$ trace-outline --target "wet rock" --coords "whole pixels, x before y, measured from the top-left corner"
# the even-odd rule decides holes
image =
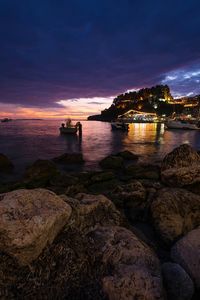
[[[62,199],[71,206],[73,211],[70,223],[72,227],[85,233],[88,232],[98,226],[118,225],[122,224],[123,220],[119,212],[115,207],[113,203],[106,197],[102,195],[95,195],[80,193],[75,196],[75,198],[71,198],[65,195],[60,196]]]
[[[164,186],[160,181],[147,179],[140,179],[141,184],[146,188],[153,188],[157,190],[158,190],[164,187]]]
[[[200,196],[194,194],[184,189],[168,188],[160,189],[151,205],[151,212],[154,226],[156,230],[162,239],[165,243],[170,243],[174,241],[179,237],[183,235],[200,225]]]
[[[129,174],[132,178],[137,179],[145,179],[158,180],[160,177],[160,170],[159,166],[155,165],[143,164],[137,164],[135,165],[131,165],[126,168],[126,172],[128,176]]]
[[[7,156],[1,153],[0,154],[0,172],[6,172],[12,170],[14,167],[13,163],[11,162]]]
[[[27,299],[33,300],[38,299],[52,299],[67,300],[65,299],[76,300],[78,299],[83,300],[93,300],[105,300],[101,287],[102,267],[99,262],[95,260],[95,254],[88,238],[79,231],[64,228],[56,238],[52,244],[46,246],[39,257],[27,266],[18,265],[14,259],[4,253],[0,252],[0,297],[2,300]]]
[[[174,149],[173,151],[166,155],[161,164],[161,170],[164,171],[169,169],[187,167],[191,167],[192,164],[200,164],[200,157],[196,151],[189,145],[188,144],[184,144]]]
[[[44,189],[24,190],[26,189],[14,191],[6,194],[0,194],[0,237],[1,235],[0,244],[0,250],[8,254],[17,259],[18,263],[22,265],[27,265],[38,257],[47,244],[51,244],[59,232],[67,222],[71,214],[71,207],[60,198],[50,191]]]
[[[199,273],[200,267],[200,227],[197,228],[191,231],[174,245],[171,250],[171,256],[173,260],[174,261],[182,266],[190,276],[193,280],[195,284],[198,289],[200,288],[200,271]]]
[[[123,299],[123,300],[130,299],[142,299],[146,300],[163,299],[162,279],[160,269],[159,261],[153,251],[144,243],[139,240],[135,235],[125,228],[115,226],[111,227],[101,227],[90,233],[91,241],[95,246],[97,257],[102,260],[102,264],[108,268],[108,274],[103,279],[103,289],[108,298],[112,300]]]
[[[76,194],[81,193],[87,193],[88,191],[86,187],[82,184],[74,184],[76,185],[72,185],[66,188],[64,193],[69,196],[74,197]]]
[[[126,150],[125,151],[119,152],[117,155],[121,157],[126,160],[138,160],[139,156],[138,155],[133,153],[133,152]]]
[[[77,184],[78,182],[78,178],[67,174],[67,173],[62,172],[58,172],[55,176],[50,179],[50,185],[60,187],[66,187]]]
[[[162,172],[162,181],[169,186],[176,187],[182,187],[195,184],[200,184],[200,165],[194,165],[194,164],[189,167],[175,168],[170,169]]]
[[[90,180],[92,184],[93,183],[101,182],[105,181],[112,180],[115,176],[113,172],[108,171],[106,172],[100,172],[93,175]]]
[[[161,173],[162,181],[166,184],[170,186],[182,187],[188,185],[200,182],[200,157],[197,152],[188,145],[184,144],[179,147],[175,149],[165,157],[161,165]]]
[[[162,265],[162,272],[164,280],[164,285],[167,292],[168,298],[168,299],[173,300],[191,300],[194,293],[194,286],[193,282],[189,276],[185,271],[180,265],[175,263],[167,262]]]
[[[131,221],[133,221],[139,217],[142,213],[144,210],[146,206],[146,191],[145,189],[139,181],[134,181],[130,183],[116,188],[114,192],[112,194],[112,199],[115,204],[120,207],[123,208],[126,215]]]
[[[101,160],[99,164],[100,164],[100,166],[104,169],[119,169],[123,168],[123,158],[118,156],[117,156],[112,155],[108,156],[102,160]]]
[[[93,184],[88,186],[88,190],[93,193],[97,194],[101,193],[105,193],[107,194],[108,192],[112,192],[115,188],[119,186],[121,183],[120,181],[116,179],[114,179],[110,180],[101,182],[97,182]]]
[[[31,166],[27,168],[24,178],[29,188],[30,187],[43,187],[48,183],[51,178],[55,176],[58,170],[57,169],[56,165],[51,161],[47,160],[43,160],[39,159],[40,160],[35,161]]]
[[[54,158],[53,159],[54,162],[62,164],[76,164],[83,163],[84,161],[82,153],[66,153],[62,155]]]

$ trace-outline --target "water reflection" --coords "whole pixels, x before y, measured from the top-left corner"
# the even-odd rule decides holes
[[[198,149],[200,148],[200,132],[198,131],[165,130],[163,124],[130,124],[130,132],[112,131],[109,123],[90,121],[83,121],[83,134],[81,139],[77,136],[62,136],[59,132],[60,121],[53,120],[51,121],[15,121],[5,124],[0,124],[0,152],[9,156],[13,161],[17,167],[17,171],[23,168],[38,158],[50,159],[66,152],[82,152],[86,161],[85,168],[97,168],[99,159],[100,160],[107,155],[121,151],[126,149],[132,151],[141,155],[143,161],[153,161],[162,159],[163,156],[177,146],[183,143],[188,143]]]

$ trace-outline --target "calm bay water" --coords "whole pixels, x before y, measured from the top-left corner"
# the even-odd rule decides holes
[[[200,150],[200,131],[173,131],[165,130],[163,124],[131,124],[129,133],[112,131],[109,123],[90,121],[83,121],[83,135],[81,141],[78,136],[63,136],[59,134],[59,128],[61,121],[55,120],[32,120],[26,121],[18,120],[7,123],[0,123],[0,152],[6,154],[15,164],[17,173],[22,173],[25,167],[39,158],[44,159],[50,159],[67,152],[82,152],[86,161],[84,169],[94,169],[98,168],[98,162],[107,155],[124,150],[129,150],[142,156],[140,160],[146,162],[153,162],[161,160],[163,156],[177,146],[183,143],[188,143]]]

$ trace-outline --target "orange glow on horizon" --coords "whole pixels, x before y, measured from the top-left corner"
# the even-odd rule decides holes
[[[78,120],[83,119],[81,120],[86,120],[89,115],[100,114],[101,110],[102,110],[111,104],[113,98],[81,98],[79,99],[65,100],[61,100],[57,102],[58,106],[60,103],[60,107],[38,108],[40,107],[27,107],[19,106],[14,104],[10,104],[0,103],[0,119],[8,117],[8,118],[17,119],[23,118],[30,119],[64,119],[68,117],[72,119]]]

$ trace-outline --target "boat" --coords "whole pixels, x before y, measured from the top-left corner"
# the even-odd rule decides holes
[[[174,118],[172,119],[168,119],[165,123],[165,127],[168,129],[174,129],[191,130],[200,130],[199,124],[198,120],[194,121],[195,120],[184,119],[178,118]]]
[[[5,118],[1,120],[2,123],[7,122],[13,121],[11,120],[13,119]]]
[[[61,134],[77,134],[77,132],[82,133],[82,126],[80,122],[77,122],[74,126],[74,123],[73,125],[71,119],[67,119],[65,123],[62,123],[60,128],[59,129]]]
[[[117,130],[128,131],[129,129],[129,124],[123,122],[117,121],[115,122],[111,122],[111,126],[112,130]]]

